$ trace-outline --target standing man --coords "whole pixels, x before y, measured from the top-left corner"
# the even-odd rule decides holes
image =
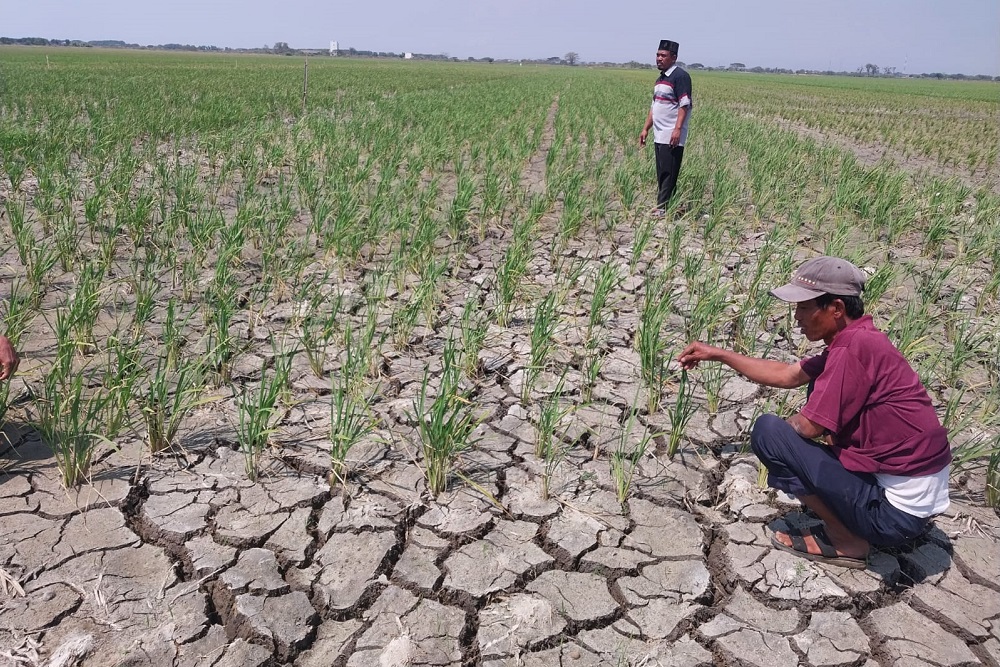
[[[655,217],[662,217],[675,188],[680,171],[687,134],[692,101],[691,96],[692,88],[690,76],[684,69],[676,66],[679,44],[669,40],[661,40],[656,55],[656,65],[661,73],[655,84],[651,107],[639,138],[640,148],[645,146],[649,130],[653,129],[658,188],[657,205],[651,214]]]
[[[789,283],[770,292],[777,298],[795,304],[795,319],[807,340],[827,343],[823,353],[792,364],[748,357],[699,342],[690,343],[678,359],[686,370],[704,361],[721,361],[754,382],[781,389],[810,385],[806,403],[800,412],[785,419],[765,414],[753,424],[751,448],[768,470],[768,485],[796,497],[824,522],[817,530],[777,532],[771,539],[774,547],[808,559],[854,568],[865,568],[870,546],[896,546],[912,540],[923,532],[931,518],[949,507],[948,484],[951,455],[947,435],[917,374],[884,334],[875,328],[860,299],[866,276],[851,263],[835,257],[817,257],[802,264]]]

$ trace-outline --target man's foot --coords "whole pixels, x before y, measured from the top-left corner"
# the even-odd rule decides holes
[[[867,565],[867,556],[870,548],[867,542],[856,537],[847,544],[842,544],[839,549],[834,547],[823,526],[817,526],[805,532],[792,528],[785,532],[776,532],[770,540],[775,548],[812,561],[826,563],[854,569],[864,569]]]
[[[660,218],[664,217],[665,213],[664,209],[655,208],[651,210],[649,215],[654,218]]]

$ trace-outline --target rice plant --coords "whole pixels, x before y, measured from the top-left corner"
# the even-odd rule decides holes
[[[365,318],[361,326],[347,323],[344,336],[345,359],[341,370],[354,380],[353,388],[360,388],[365,380],[377,377],[383,360],[382,355],[382,345],[388,333],[379,333],[378,307],[377,302],[369,301],[366,310]]]
[[[583,172],[575,171],[563,181],[563,209],[561,218],[559,235],[560,241],[564,245],[571,239],[577,236],[583,221],[585,213],[584,200],[582,192],[584,177]]]
[[[689,295],[693,302],[689,304],[689,311],[685,321],[686,336],[688,340],[695,340],[705,337],[712,338],[723,320],[728,303],[728,286],[720,281],[720,277],[717,272],[710,272],[698,283],[696,292]]]
[[[98,267],[93,264],[87,264],[82,270],[74,292],[68,301],[67,306],[72,323],[71,327],[79,350],[86,354],[96,351],[96,342],[94,336],[94,329],[101,307],[101,293],[100,282],[102,277],[98,272]]]
[[[15,279],[11,283],[9,298],[2,302],[0,312],[0,320],[4,323],[6,336],[15,349],[19,348],[24,334],[38,313],[37,309],[31,306],[34,300],[32,295],[25,293],[24,281]]]
[[[541,496],[543,500],[548,500],[551,480],[556,470],[565,458],[569,446],[555,433],[564,419],[573,411],[573,406],[562,407],[562,396],[566,376],[564,371],[553,392],[540,402],[535,449],[535,456],[543,461],[542,485]]]
[[[7,422],[7,414],[10,407],[10,387],[11,385],[9,381],[0,382],[0,437],[6,438],[6,436],[3,432]]]
[[[512,315],[515,299],[528,266],[532,252],[531,239],[534,227],[533,223],[530,218],[515,224],[513,238],[497,268],[495,286],[496,294],[495,313],[497,324],[501,326],[507,326]]]
[[[195,408],[213,399],[204,397],[203,367],[199,361],[187,359],[175,363],[165,356],[160,356],[137,396],[139,406],[146,432],[146,441],[152,454],[157,454],[177,444],[177,436],[184,420]]]
[[[609,458],[610,471],[618,502],[623,505],[633,492],[635,472],[653,440],[653,436],[645,426],[638,422],[637,410],[631,409],[624,423],[619,431],[615,447]],[[643,432],[636,438],[634,434],[637,425]]]
[[[640,359],[641,377],[647,389],[648,398],[647,408],[650,415],[658,410],[663,384],[668,373],[668,364],[671,357],[663,332],[672,302],[672,293],[666,286],[666,282],[662,276],[650,276],[646,284],[644,304],[641,312],[635,343]]]
[[[995,509],[1000,507],[1000,447],[996,447],[991,454],[986,466],[985,477],[985,500],[987,505]]]
[[[615,189],[624,210],[628,212],[634,209],[636,201],[636,194],[640,189],[639,179],[635,171],[627,163],[618,165],[615,171],[614,180]]]
[[[412,333],[422,314],[425,324],[430,328],[433,324],[437,303],[438,283],[447,267],[447,263],[431,257],[424,266],[420,281],[417,285],[411,297],[393,313],[391,327],[395,334],[397,347],[406,348],[410,345]]]
[[[529,364],[524,370],[524,381],[521,394],[522,403],[527,404],[539,376],[546,367],[554,345],[554,335],[559,324],[559,319],[557,295],[554,290],[547,293],[536,306],[534,313],[533,324],[530,339],[530,353]]]
[[[82,230],[77,224],[70,207],[63,207],[56,217],[53,233],[54,246],[60,266],[65,273],[73,269],[82,236]]]
[[[687,371],[682,369],[674,401],[668,414],[671,426],[668,438],[667,451],[668,457],[672,458],[677,452],[688,422],[695,413],[697,409],[692,400],[692,391],[688,383]]]
[[[181,321],[177,312],[178,302],[174,297],[167,301],[165,309],[165,316],[161,331],[160,340],[166,365],[171,369],[177,369],[182,347],[185,343],[185,338],[182,332],[190,316]]]
[[[886,262],[878,267],[878,268],[867,280],[864,287],[864,299],[866,307],[869,311],[879,312],[882,308],[881,300],[898,279],[899,267],[892,263]]]
[[[473,175],[469,169],[461,167],[461,161],[456,166],[456,191],[448,215],[448,228],[453,239],[461,239],[466,232],[467,218],[472,209],[472,204],[476,186]]]
[[[151,263],[141,267],[135,267],[135,271],[128,281],[134,300],[132,328],[134,335],[138,335],[152,318],[157,304],[156,298],[160,288],[160,283],[155,271],[155,264]]]
[[[590,338],[593,330],[604,322],[604,310],[610,294],[618,285],[621,279],[618,267],[610,261],[605,261],[601,266],[595,277],[588,316],[588,326],[586,338]]]
[[[462,361],[463,370],[467,377],[473,377],[477,371],[479,353],[485,342],[488,332],[489,320],[481,308],[478,299],[474,296],[470,296],[463,307],[461,319]]]
[[[591,334],[584,343],[584,352],[582,369],[584,382],[581,388],[581,397],[584,404],[591,401],[594,389],[600,376],[605,361],[604,348],[604,336],[599,334]]]
[[[928,338],[934,319],[927,303],[910,301],[901,310],[897,310],[888,321],[885,332],[903,356],[912,361],[919,355],[926,353],[929,349]]]
[[[629,267],[630,272],[634,274],[637,266],[652,238],[656,220],[650,217],[641,221],[636,231],[632,246]]]
[[[472,435],[478,423],[469,391],[462,388],[459,381],[460,377],[456,346],[451,341],[444,347],[443,364],[436,396],[432,398],[431,377],[429,370],[425,370],[418,395],[413,404],[413,412],[410,416],[416,423],[422,446],[421,464],[429,492],[435,497],[447,488],[448,478],[459,455],[476,442]]]
[[[340,320],[342,316],[343,293],[339,290],[333,294],[327,293],[316,285],[312,297],[300,306],[305,310],[297,320],[297,334],[303,352],[313,373],[318,377],[323,377],[325,372],[326,354],[328,348],[341,328]]]
[[[10,197],[5,202],[5,209],[12,234],[12,238],[21,264],[27,268],[31,260],[31,254],[36,244],[34,232],[26,216],[26,203],[24,199],[17,199]]]
[[[343,491],[347,491],[348,472],[346,460],[351,448],[374,430],[377,423],[367,407],[375,396],[369,396],[365,399],[359,399],[352,385],[352,378],[342,375],[332,379],[331,404],[330,456],[331,468],[329,482],[332,489],[336,484],[340,484]]]
[[[717,364],[707,364],[701,368],[701,374],[702,383],[706,396],[706,407],[711,414],[716,414],[719,410],[721,398],[721,391],[727,377],[724,364],[715,363]]]
[[[30,288],[29,293],[33,296],[31,304],[34,309],[39,307],[43,296],[46,292],[52,279],[53,269],[58,259],[57,253],[50,244],[40,242],[33,245],[29,253],[29,258],[25,266],[25,275]]]
[[[105,436],[113,440],[124,428],[132,426],[132,406],[134,397],[139,390],[141,378],[145,373],[142,363],[142,350],[139,337],[112,335],[108,340],[108,345],[102,383],[107,393]]]
[[[292,356],[285,354],[279,354],[274,356],[274,367],[271,373],[263,373],[261,380],[255,390],[244,388],[239,394],[236,400],[237,414],[236,433],[240,451],[244,454],[246,472],[249,479],[256,482],[260,474],[260,460],[268,444],[275,427],[275,418],[281,408],[279,401],[286,389],[289,378]]]
[[[73,375],[74,359],[77,353],[78,344],[72,330],[74,318],[67,307],[62,306],[55,309],[54,322],[49,323],[55,338],[56,347],[54,363],[50,376],[62,381],[69,379]]]
[[[979,357],[990,341],[992,332],[982,325],[973,321],[968,317],[963,317],[953,313],[945,327],[952,343],[951,354],[947,356],[946,379],[949,385],[954,386],[959,382],[962,372],[966,366]]]
[[[204,306],[208,325],[208,333],[206,357],[209,361],[209,366],[217,375],[220,381],[224,383],[230,381],[231,363],[237,352],[237,341],[231,330],[237,307],[236,293],[238,288],[230,266],[226,259],[221,259],[217,265],[213,281],[206,295]]]
[[[103,426],[105,409],[108,402],[108,394],[99,388],[91,390],[89,380],[80,371],[67,377],[60,377],[55,371],[46,377],[41,395],[35,402],[37,414],[34,424],[42,438],[52,449],[63,485],[68,489],[79,485],[88,478],[96,448],[102,442],[109,442],[99,433]]]

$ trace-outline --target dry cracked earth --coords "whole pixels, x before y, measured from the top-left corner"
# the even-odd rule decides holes
[[[486,367],[510,380],[483,383],[477,398],[491,408],[448,491],[433,499],[426,494],[412,420],[407,418],[427,360],[403,355],[385,360],[384,387],[392,389],[375,408],[385,429],[350,452],[351,489],[330,491],[329,409],[307,404],[290,410],[264,475],[251,483],[226,414],[207,406],[195,414],[182,452],[151,461],[139,441],[100,454],[89,484],[69,493],[62,487],[50,449],[14,419],[0,440],[0,567],[23,587],[24,595],[0,592],[0,665],[32,666],[393,667],[432,665],[516,667],[757,665],[779,667],[1000,665],[1000,517],[982,504],[982,478],[957,478],[950,510],[909,549],[874,552],[865,571],[813,564],[770,547],[769,533],[777,525],[814,523],[794,502],[759,486],[756,461],[737,445],[752,418],[756,388],[735,377],[724,387],[725,408],[716,414],[696,413],[679,455],[668,459],[661,444],[640,461],[630,498],[619,504],[607,461],[614,434],[632,404],[642,404],[637,357],[625,340],[612,345],[591,404],[576,410],[564,435],[574,445],[552,475],[550,500],[542,499],[543,464],[534,456],[537,416],[521,407],[518,367],[525,354],[526,330],[515,336],[496,331]],[[542,147],[524,172],[524,189],[541,191],[558,99],[550,111]],[[329,388],[300,367],[293,388],[298,395]],[[266,362],[251,353],[234,373],[252,381]],[[667,429],[666,417],[643,418],[652,433]],[[543,376],[549,392],[557,379]]]
[[[465,475],[435,500],[427,497],[420,471],[403,444],[375,440],[351,452],[354,483],[349,494],[331,493],[325,477],[330,463],[323,440],[309,437],[310,414],[289,418],[302,428],[298,441],[286,444],[257,484],[248,481],[242,455],[221,435],[185,455],[137,465],[139,445],[105,453],[90,485],[68,494],[60,485],[51,453],[31,432],[14,429],[0,481],[0,564],[23,585],[24,596],[0,595],[0,665],[327,666],[482,665],[486,666],[707,665],[865,665],[1000,665],[1000,519],[962,486],[955,486],[952,507],[911,549],[874,552],[866,571],[814,564],[770,548],[769,533],[778,522],[811,523],[793,502],[758,486],[756,461],[734,446],[696,447],[695,441],[732,442],[751,414],[740,408],[695,418],[687,446],[671,460],[659,449],[643,458],[627,503],[618,504],[605,452],[592,459],[601,439],[580,437],[552,478],[550,500],[542,500],[531,417],[511,397],[498,418],[480,427],[481,441],[459,464]],[[615,419],[613,397],[575,413],[569,432],[600,434],[602,422]],[[753,388],[736,377],[725,387],[730,398],[741,399]]]

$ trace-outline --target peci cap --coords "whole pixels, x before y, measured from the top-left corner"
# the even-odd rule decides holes
[[[660,40],[658,50],[664,50],[676,54],[678,53],[679,45],[678,43],[670,40]]]
[[[814,299],[823,294],[829,294],[841,296],[860,296],[867,280],[865,274],[850,262],[836,257],[824,256],[808,260],[797,269],[788,284],[771,290],[772,295],[786,302],[797,303]]]

